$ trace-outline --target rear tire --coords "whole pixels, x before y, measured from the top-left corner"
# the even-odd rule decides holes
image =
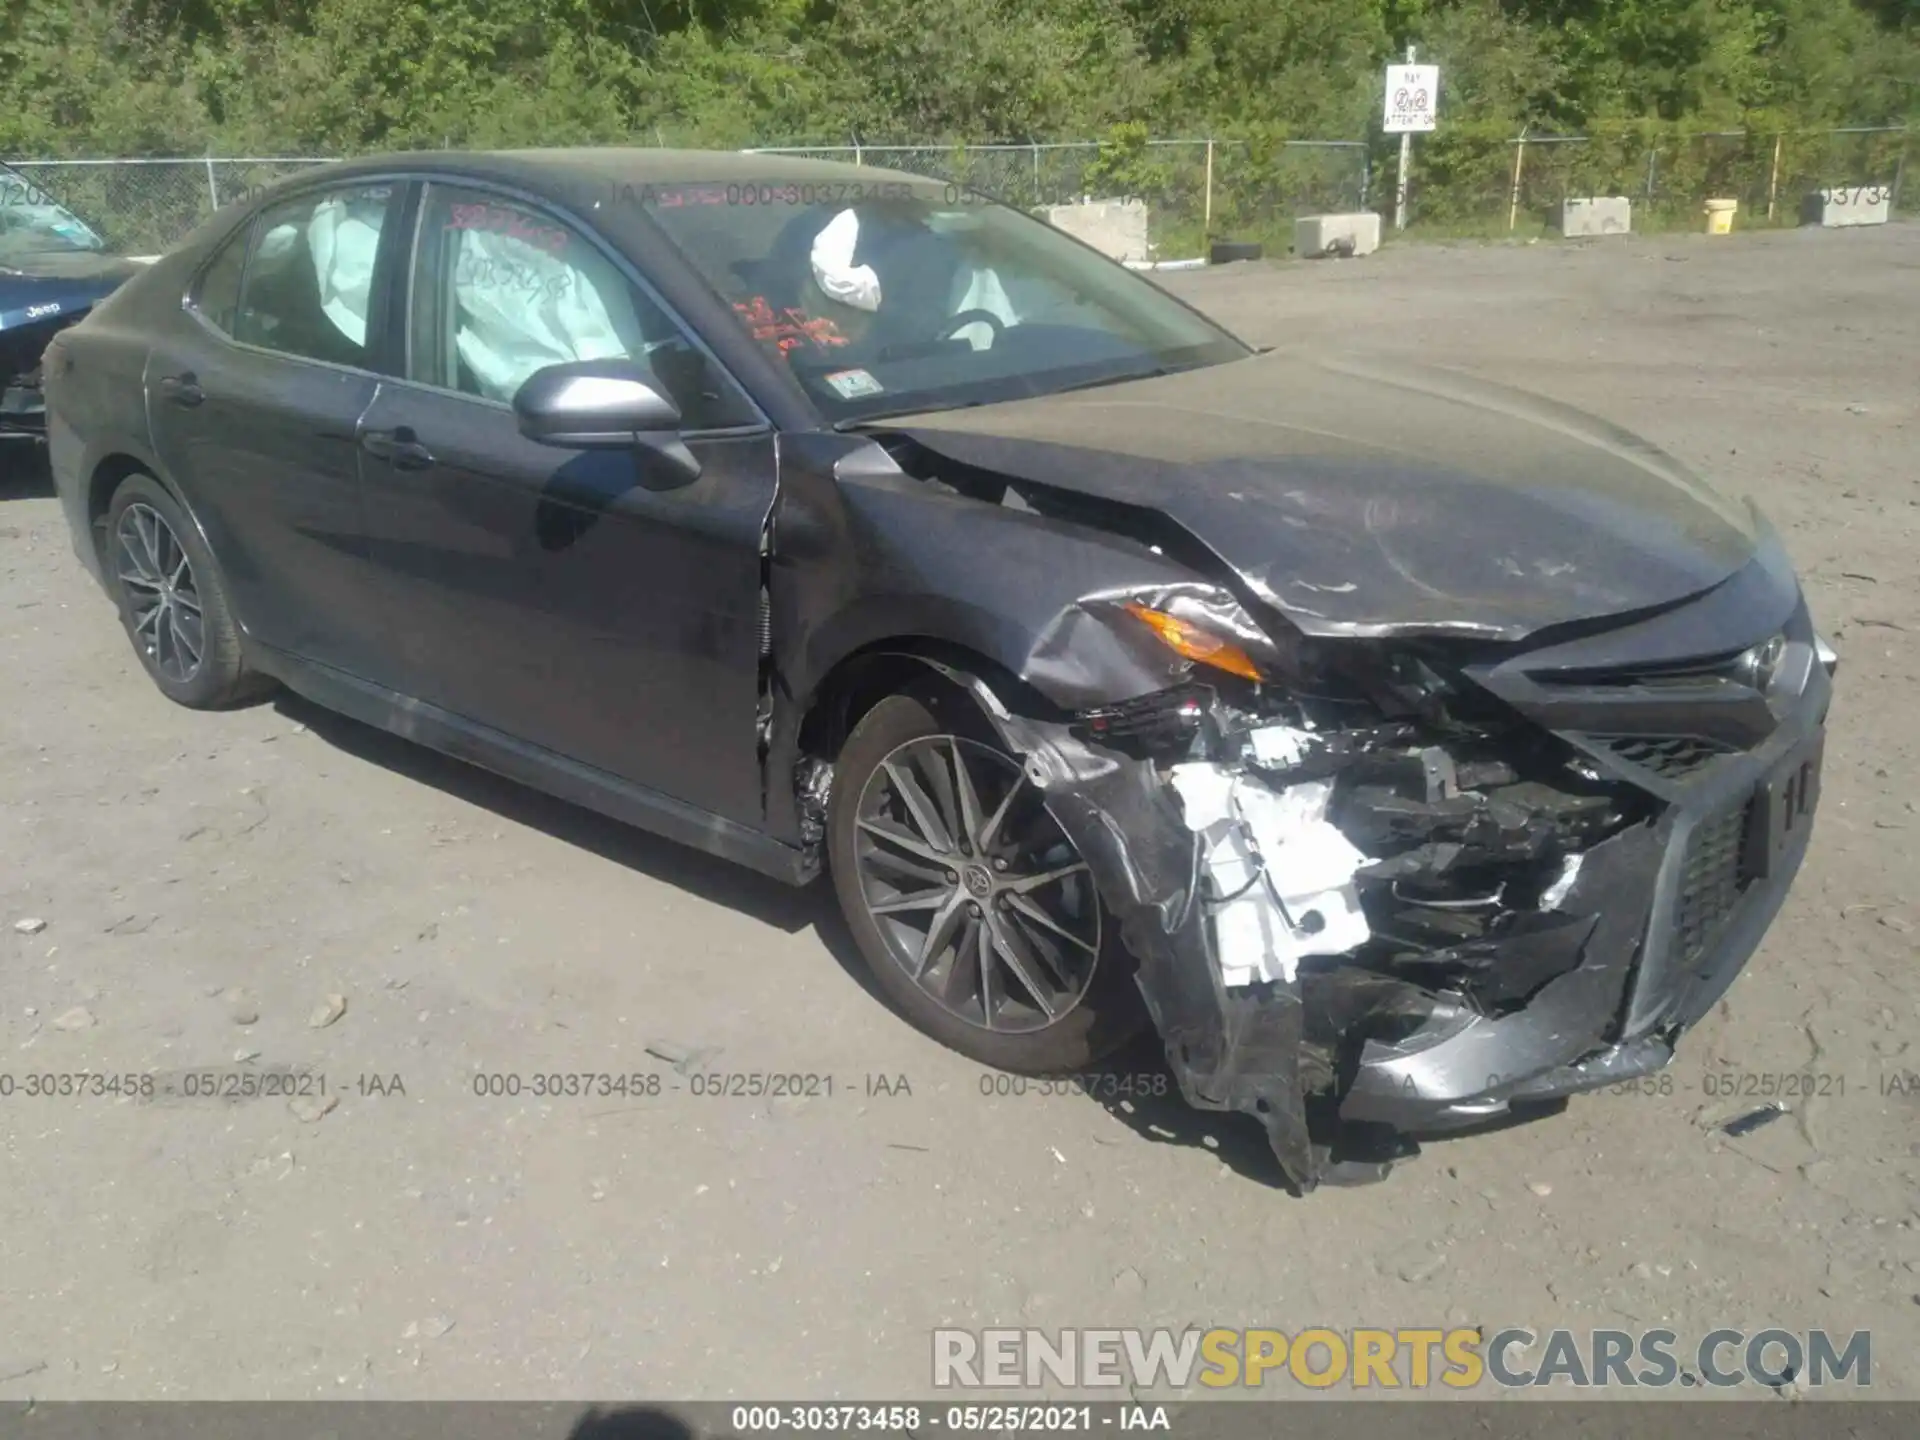
[[[987,1066],[1025,1074],[1062,1074],[1088,1069],[1140,1033],[1147,1015],[1132,982],[1133,965],[1078,853],[972,702],[938,686],[885,698],[860,720],[838,756],[826,830],[833,883],[846,921],[881,991],[912,1024],[942,1044]],[[952,767],[966,766],[965,786]]]
[[[137,472],[121,482],[110,503],[104,527],[103,567],[124,626],[146,672],[165,696],[190,709],[224,709],[254,701],[272,688],[272,681],[247,668],[223,578],[217,564],[182,507],[154,477]]]

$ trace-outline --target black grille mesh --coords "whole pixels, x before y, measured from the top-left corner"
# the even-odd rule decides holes
[[[1688,736],[1595,736],[1595,740],[1622,761],[1650,770],[1668,779],[1682,779],[1700,771],[1716,757],[1734,752],[1731,747],[1712,740]]]
[[[1746,878],[1743,873],[1743,851],[1752,807],[1751,803],[1699,823],[1689,838],[1682,871],[1676,925],[1676,943],[1684,964],[1695,962],[1712,943],[1740,897]]]

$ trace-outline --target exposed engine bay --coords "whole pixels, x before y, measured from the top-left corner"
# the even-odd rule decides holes
[[[1579,961],[1580,943],[1591,926],[1559,912],[1589,848],[1648,815],[1652,806],[1540,738],[1463,731],[1449,739],[1410,720],[1366,724],[1337,703],[1285,700],[1267,717],[1187,694],[1170,702],[1195,730],[1186,757],[1159,756],[1198,843],[1201,879],[1197,898],[1208,913],[1225,986],[1297,981],[1333,956],[1375,973],[1431,987],[1456,987],[1486,1013],[1500,1014]],[[1122,717],[1096,712],[1087,728],[1111,738]]]

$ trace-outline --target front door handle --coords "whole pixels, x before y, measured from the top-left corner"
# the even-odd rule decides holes
[[[435,463],[432,453],[416,439],[412,429],[403,426],[390,431],[378,430],[365,432],[361,438],[362,447],[370,454],[388,461],[394,468],[404,470],[419,470],[431,467]]]
[[[192,371],[175,376],[163,376],[158,383],[160,390],[173,403],[184,408],[193,408],[204,402],[205,394]]]

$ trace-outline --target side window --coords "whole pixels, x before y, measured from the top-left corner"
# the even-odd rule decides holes
[[[383,184],[331,191],[290,199],[263,212],[255,221],[253,246],[245,270],[232,333],[237,340],[304,358],[357,367],[367,365],[367,326],[375,258],[392,197],[392,187]]]
[[[540,211],[491,194],[433,184],[421,209],[413,273],[408,374],[414,380],[496,401],[508,402],[524,381],[544,366],[576,360],[626,358],[643,365],[680,408],[686,429],[706,429],[749,423],[756,417],[745,399],[657,303],[627,280],[604,252],[573,228]]]
[[[193,296],[194,308],[210,323],[230,337],[235,331],[242,279],[252,227],[244,226],[237,234],[229,238],[203,273]]]

